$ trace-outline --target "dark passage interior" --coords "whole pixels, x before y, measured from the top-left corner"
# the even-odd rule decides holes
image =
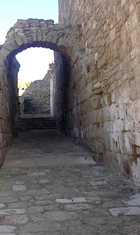
[[[51,110],[49,115],[43,116],[44,115],[37,116],[33,110],[30,111],[32,108],[26,100],[24,102],[24,108],[25,114],[31,114],[29,115],[20,115],[21,112],[19,104],[20,105],[18,98],[17,79],[18,72],[20,64],[16,61],[15,57],[9,57],[8,64],[8,77],[7,75],[8,82],[8,86],[10,95],[9,118],[9,125],[10,123],[13,139],[18,135],[18,130],[24,131],[34,129],[53,129],[57,128],[61,131],[66,132],[67,116],[67,92],[69,76],[69,69],[68,62],[65,56],[57,52],[54,52],[54,62],[53,69],[51,66],[51,98]]]

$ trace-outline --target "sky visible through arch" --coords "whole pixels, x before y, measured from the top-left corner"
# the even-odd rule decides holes
[[[0,45],[4,44],[6,35],[9,29],[16,23],[18,19],[26,19],[24,20],[31,18],[42,19],[46,20],[49,19],[53,19],[57,24],[58,22],[58,0],[18,0],[20,1],[14,0],[1,1],[0,27]],[[47,72],[49,63],[51,63],[53,59],[53,51],[49,50],[50,49],[36,48],[32,48],[25,50],[16,56],[21,66],[19,74],[19,77],[26,80],[34,80],[43,79],[43,78]]]

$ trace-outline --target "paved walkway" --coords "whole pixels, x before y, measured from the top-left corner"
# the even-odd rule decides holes
[[[8,154],[2,169],[0,171],[0,235],[90,235],[95,234],[120,235],[127,234],[136,235],[140,234],[140,191],[136,186],[121,176],[110,169],[100,164],[96,164],[89,153],[82,147],[75,144],[68,138],[58,132],[52,131],[33,131],[29,132],[21,133],[19,137],[14,143]],[[59,164],[65,162],[62,167]],[[44,165],[42,166],[42,160]]]

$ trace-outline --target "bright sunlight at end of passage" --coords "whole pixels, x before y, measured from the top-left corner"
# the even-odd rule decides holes
[[[31,81],[43,79],[47,72],[49,68],[49,64],[53,62],[54,61],[54,57],[53,50],[42,48],[30,48],[26,50],[25,50],[20,53],[16,55],[16,58],[20,64],[20,70],[18,74],[18,77],[25,80],[26,81]]]

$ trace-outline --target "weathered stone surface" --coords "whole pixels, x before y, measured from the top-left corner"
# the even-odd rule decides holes
[[[84,224],[90,224],[91,226],[94,225],[98,225],[109,224],[116,225],[121,223],[122,221],[120,218],[116,217],[107,216],[105,217],[97,217],[85,219],[83,220]]]
[[[28,222],[29,218],[28,219],[27,215],[9,215],[7,216],[3,217],[5,218],[1,218],[1,224],[4,224],[6,220],[7,222],[8,220],[8,224],[15,225],[16,226],[18,224],[26,224]]]
[[[0,187],[2,190],[0,193],[0,234],[3,235],[32,235],[36,234],[43,235],[49,235],[98,234],[117,235],[125,233],[133,234],[133,230],[137,234],[139,234],[140,213],[139,200],[139,189],[130,181],[101,164],[90,165],[86,164],[82,166],[78,165],[74,166],[57,166],[48,167],[44,166],[40,167],[34,165],[20,168],[13,168],[13,164],[11,160],[11,165],[9,169],[3,167],[0,172]],[[14,154],[19,162],[23,157],[20,153],[24,150],[25,157],[26,162],[30,156],[29,151],[33,154],[39,150],[42,154],[46,150],[45,145],[49,146],[55,157],[52,159],[59,159],[59,153],[62,152],[68,159],[67,153],[73,150],[73,161],[80,156],[76,153],[89,154],[83,147],[75,143],[68,137],[57,131],[32,131],[20,133],[20,137],[14,143],[9,152]],[[19,191],[13,191],[13,186],[26,186],[25,190]],[[37,157],[30,159],[35,163]],[[47,136],[42,140],[40,136]],[[26,150],[24,144],[26,139]]]
[[[76,23],[81,26],[82,41],[84,42],[87,54],[81,62],[85,65],[84,69],[79,71],[79,63],[80,59],[75,60],[71,67],[71,84],[69,90],[69,102],[75,100],[74,93],[78,96],[77,101],[74,105],[69,105],[71,110],[68,110],[68,120],[70,132],[76,139],[90,148],[95,151],[95,156],[99,156],[101,149],[99,146],[100,141],[93,141],[94,130],[90,131],[91,120],[100,124],[98,127],[99,133],[97,138],[103,139],[104,147],[103,145],[102,152],[110,151],[110,157],[103,153],[103,159],[114,168],[119,170],[128,177],[124,164],[126,157],[128,160],[130,156],[134,155],[132,146],[137,142],[136,146],[140,146],[137,140],[139,139],[139,129],[136,127],[139,119],[136,116],[136,112],[137,100],[140,96],[139,87],[140,80],[139,75],[139,67],[138,56],[140,52],[139,41],[139,28],[138,24],[139,20],[139,7],[134,0],[129,4],[126,0],[110,2],[109,7],[107,1],[94,2],[94,7],[92,2],[88,3],[76,1],[71,5],[71,0],[66,2],[59,0],[59,17],[60,23],[65,24],[69,23],[74,27]],[[84,110],[82,109],[84,99],[86,104],[90,104],[91,99],[92,109],[96,108],[96,101],[94,104],[95,95],[101,95],[97,108],[104,112],[104,117],[102,120],[98,118],[95,111],[91,112],[91,105],[85,105]],[[132,161],[129,165],[132,173],[128,175],[139,185],[139,163],[136,164]],[[92,85],[92,92],[84,95],[85,87],[91,83]],[[133,133],[135,133],[136,138],[133,138]],[[135,151],[135,156],[140,154]],[[121,152],[121,159],[118,157]],[[77,77],[82,78],[77,81]],[[131,116],[127,116],[131,111]],[[105,94],[110,93],[108,97]],[[113,123],[106,123],[111,121]],[[109,128],[105,129],[107,125]],[[108,11],[108,17],[106,17]],[[128,124],[126,125],[127,120]]]
[[[22,226],[20,232],[31,232],[35,233],[36,231],[36,233],[41,232],[47,232],[51,231],[49,232],[60,230],[61,226],[59,223],[47,222],[39,222],[35,223],[29,223],[23,227]]]
[[[1,203],[0,205],[0,209],[4,208],[5,206],[5,205]]]
[[[48,72],[42,80],[38,80],[31,83],[32,82],[28,82],[24,83],[20,80],[19,81],[19,86],[18,84],[19,92],[20,110],[20,115],[28,114],[33,115],[41,115],[39,114],[45,115],[49,115],[49,117],[51,113],[50,100],[50,84],[52,76],[52,69],[54,69],[54,64],[50,64]]]
[[[124,215],[140,215],[140,208],[138,207],[122,207],[120,208],[114,208],[110,209],[111,214],[114,216],[118,216],[123,214]]]
[[[112,234],[119,235],[119,232],[117,228],[115,228],[117,227],[113,225],[107,226],[109,225],[105,225],[102,227],[94,227],[96,226],[88,227],[88,228],[85,226],[78,226],[70,228],[70,232],[73,234],[77,235],[79,234],[83,235],[88,234],[106,234],[110,235]]]
[[[19,214],[24,214],[25,213],[25,209],[2,209],[4,210],[0,210],[0,215],[5,215],[16,214],[21,215]]]
[[[64,205],[65,210],[86,210],[91,209],[95,206],[88,204],[84,203],[86,204],[82,203],[77,203],[79,204],[71,204],[67,205],[69,204]]]
[[[4,234],[5,233],[10,233],[15,231],[16,227],[13,226],[3,225],[4,226],[0,226],[0,232]]]
[[[9,203],[8,208],[10,209],[14,209],[21,208],[19,209],[23,208],[27,208],[33,204],[30,202],[17,202],[15,203]]]
[[[26,190],[26,186],[24,185],[13,185],[12,187],[13,191],[25,191]]]
[[[75,198],[72,198],[72,200],[74,203],[78,203],[87,202],[87,201],[85,197],[79,197]]]
[[[129,206],[140,206],[140,194],[136,194],[136,195],[131,196],[129,201],[124,201],[125,204]]]
[[[38,216],[39,215],[31,215],[31,217],[34,222],[43,221],[58,221],[71,220],[76,219],[78,216],[78,214],[74,212],[70,212],[58,211],[50,211],[52,212],[47,212],[43,214]]]
[[[54,200],[58,203],[67,204],[73,203],[74,202],[70,199],[66,199],[64,198],[62,199],[56,199]]]
[[[89,183],[93,186],[102,185],[106,185],[108,183],[105,181],[99,181],[95,182],[89,181]]]
[[[129,233],[131,235],[135,234],[139,234],[140,232],[140,225],[138,224],[134,225],[126,226],[124,229],[125,234],[126,233]]]

